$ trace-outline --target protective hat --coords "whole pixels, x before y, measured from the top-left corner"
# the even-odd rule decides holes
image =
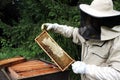
[[[84,4],[80,4],[79,7],[82,11],[94,17],[99,17],[97,18],[101,17],[99,18],[104,17],[111,17],[120,15],[120,11],[117,11],[113,9],[113,4],[112,0],[93,0],[91,4],[90,5]]]

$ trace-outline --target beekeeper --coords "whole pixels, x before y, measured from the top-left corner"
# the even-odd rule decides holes
[[[91,4],[90,5],[84,4],[80,4],[79,6],[81,14],[81,26],[78,28],[65,25],[60,25],[56,23],[52,24],[53,23],[44,23],[41,28],[44,29],[46,26],[46,30],[52,30],[57,33],[59,33],[69,38],[71,37],[73,38],[73,42],[77,44],[82,46],[82,50],[81,55],[82,53],[81,60],[82,61],[76,61],[72,64],[72,68],[73,72],[77,74],[81,74],[81,76],[82,80],[120,80],[120,11],[117,11],[113,9],[113,4],[112,0],[93,0]]]

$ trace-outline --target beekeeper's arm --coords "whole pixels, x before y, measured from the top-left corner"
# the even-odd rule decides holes
[[[73,42],[77,44],[82,43],[80,42],[84,42],[84,40],[79,34],[78,28],[75,28],[70,26],[64,25],[60,25],[56,23],[52,24],[53,23],[44,23],[44,25],[43,23],[41,27],[42,31],[44,29],[48,30],[46,31],[52,30],[57,33],[61,34],[66,37],[69,38],[73,38]]]

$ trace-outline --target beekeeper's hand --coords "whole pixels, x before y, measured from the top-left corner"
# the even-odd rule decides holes
[[[87,66],[84,62],[78,61],[74,62],[72,65],[72,69],[74,73],[78,74],[81,73],[79,74],[84,74],[86,70],[86,66]]]
[[[50,23],[44,23],[43,25],[42,23],[41,30],[45,30],[44,29],[48,31],[55,28],[54,24]]]

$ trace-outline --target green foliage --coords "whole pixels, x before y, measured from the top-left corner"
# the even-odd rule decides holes
[[[36,36],[40,34],[41,32],[40,28],[42,24],[47,22],[52,23],[56,23],[68,25],[75,26],[79,26],[79,9],[75,6],[73,7],[66,4],[62,4],[61,2],[57,2],[53,0],[34,0],[21,0],[19,4],[19,8],[21,16],[20,21],[19,23],[13,26],[12,27],[5,24],[1,22],[0,25],[1,25],[0,28],[2,28],[5,36],[6,37],[2,36],[1,39],[2,47],[5,48],[11,47],[14,48],[21,48],[21,47],[26,50],[33,51],[34,51],[35,56],[36,54],[40,56],[40,55],[44,53],[43,51],[34,40]],[[63,47],[63,49],[74,57],[76,54],[74,53],[77,53],[77,49],[74,47],[76,47],[72,42],[72,40],[67,39],[62,36],[58,34],[56,34],[49,32],[58,43],[59,45]],[[70,51],[73,49],[75,49],[74,51]],[[44,55],[46,57],[48,58],[47,55]],[[38,57],[37,55],[36,57]],[[42,57],[44,56],[41,56]]]
[[[114,6],[115,4],[114,8],[117,10],[120,10],[120,4],[119,6],[120,0],[114,0],[116,1],[112,0],[114,1]]]
[[[12,57],[21,56],[25,57],[26,59],[44,59],[44,60],[50,60],[50,59],[47,59],[48,57],[46,57],[44,53],[42,53],[42,50],[40,54],[37,53],[35,51],[32,50],[28,50],[23,48],[10,48],[10,47],[3,48],[0,50],[0,60],[5,59],[5,58],[12,58]],[[40,51],[40,48],[39,51]],[[43,55],[42,54],[43,54]]]

